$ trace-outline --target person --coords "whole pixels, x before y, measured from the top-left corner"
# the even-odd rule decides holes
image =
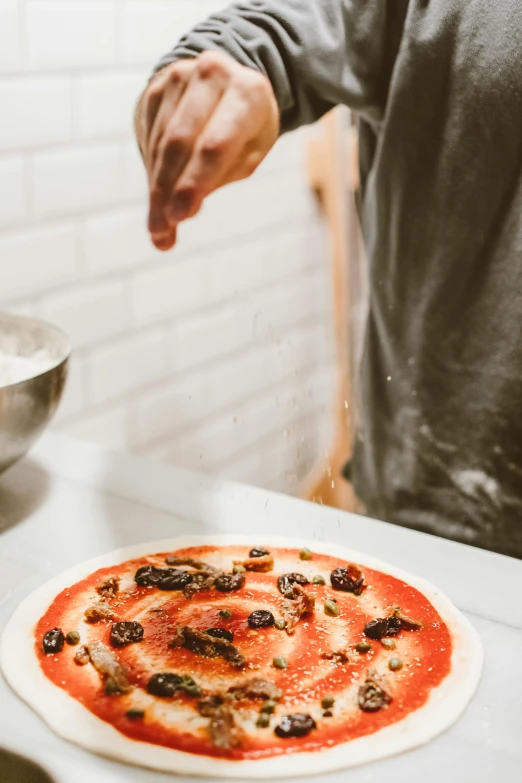
[[[360,145],[360,215],[369,264],[370,299],[361,372],[362,398],[361,421],[350,472],[355,489],[372,517],[522,558],[522,293],[522,18],[515,0],[252,0],[239,2],[196,26],[160,61],[137,106],[136,133],[150,181],[149,229],[155,246],[164,250],[174,246],[178,223],[196,214],[205,198],[220,185],[249,176],[282,133],[314,121],[338,104],[348,105],[358,118]]]

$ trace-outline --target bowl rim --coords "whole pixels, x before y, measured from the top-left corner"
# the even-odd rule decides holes
[[[0,310],[0,331],[2,327],[2,322],[10,322],[14,324],[23,324],[36,326],[56,335],[62,339],[64,344],[63,350],[59,359],[55,360],[49,367],[29,377],[22,380],[0,385],[0,391],[29,382],[41,377],[67,363],[70,358],[72,351],[72,344],[69,335],[60,327],[43,319],[31,316],[26,316],[9,312],[10,311]]]

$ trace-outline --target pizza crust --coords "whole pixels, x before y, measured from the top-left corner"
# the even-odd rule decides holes
[[[450,727],[461,715],[477,688],[482,668],[482,646],[477,632],[449,599],[424,580],[369,556],[337,545],[320,542],[271,537],[262,541],[264,546],[301,548],[305,546],[315,552],[333,556],[381,571],[406,582],[426,596],[444,620],[452,635],[453,647],[451,673],[431,693],[428,702],[405,718],[370,735],[320,751],[296,753],[259,760],[232,761],[191,754],[130,739],[94,715],[45,676],[34,653],[34,626],[60,592],[99,569],[152,553],[205,545],[231,545],[252,546],[260,542],[250,536],[217,536],[188,536],[145,543],[117,550],[73,567],[41,587],[23,601],[5,627],[0,646],[0,666],[11,687],[63,738],[93,752],[127,763],[167,772],[211,777],[265,779],[314,775],[352,767],[394,755],[426,743]]]

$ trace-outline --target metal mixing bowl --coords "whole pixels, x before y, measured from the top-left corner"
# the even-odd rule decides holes
[[[66,380],[71,347],[67,335],[58,328],[39,320],[0,312],[0,352],[23,357],[31,357],[43,349],[49,357],[49,361],[31,378],[7,385],[0,384],[0,474],[23,456],[34,443],[55,413],[61,398]]]

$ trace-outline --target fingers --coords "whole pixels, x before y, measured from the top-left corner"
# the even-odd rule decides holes
[[[168,218],[166,208],[171,203],[173,187],[190,159],[198,139],[220,100],[226,85],[226,74],[223,68],[208,68],[204,60],[197,63],[180,97],[176,99],[176,105],[163,129],[159,128],[162,137],[157,141],[151,138],[151,155],[150,164],[152,172],[150,183],[151,190],[149,228],[152,234],[162,234],[176,221]],[[160,109],[155,123],[160,127],[164,111]],[[165,100],[166,105],[172,106],[172,101]]]
[[[174,187],[167,213],[168,220],[178,222],[193,216],[198,212],[205,197],[223,184],[225,180],[231,181],[232,172],[236,170],[235,179],[244,178],[252,173],[262,160],[268,149],[249,151],[247,146],[253,139],[257,141],[266,122],[268,113],[265,102],[265,86],[259,79],[253,71],[240,83],[231,83],[199,137],[188,162]]]
[[[179,222],[196,214],[206,196],[221,185],[250,176],[277,139],[279,128],[279,112],[273,91],[268,80],[255,70],[244,67],[227,55],[214,52],[205,52],[195,59],[181,61],[164,69],[150,83],[139,107],[137,133],[148,175],[150,192],[149,228],[154,244],[162,250],[172,247],[176,240],[176,227]]]

